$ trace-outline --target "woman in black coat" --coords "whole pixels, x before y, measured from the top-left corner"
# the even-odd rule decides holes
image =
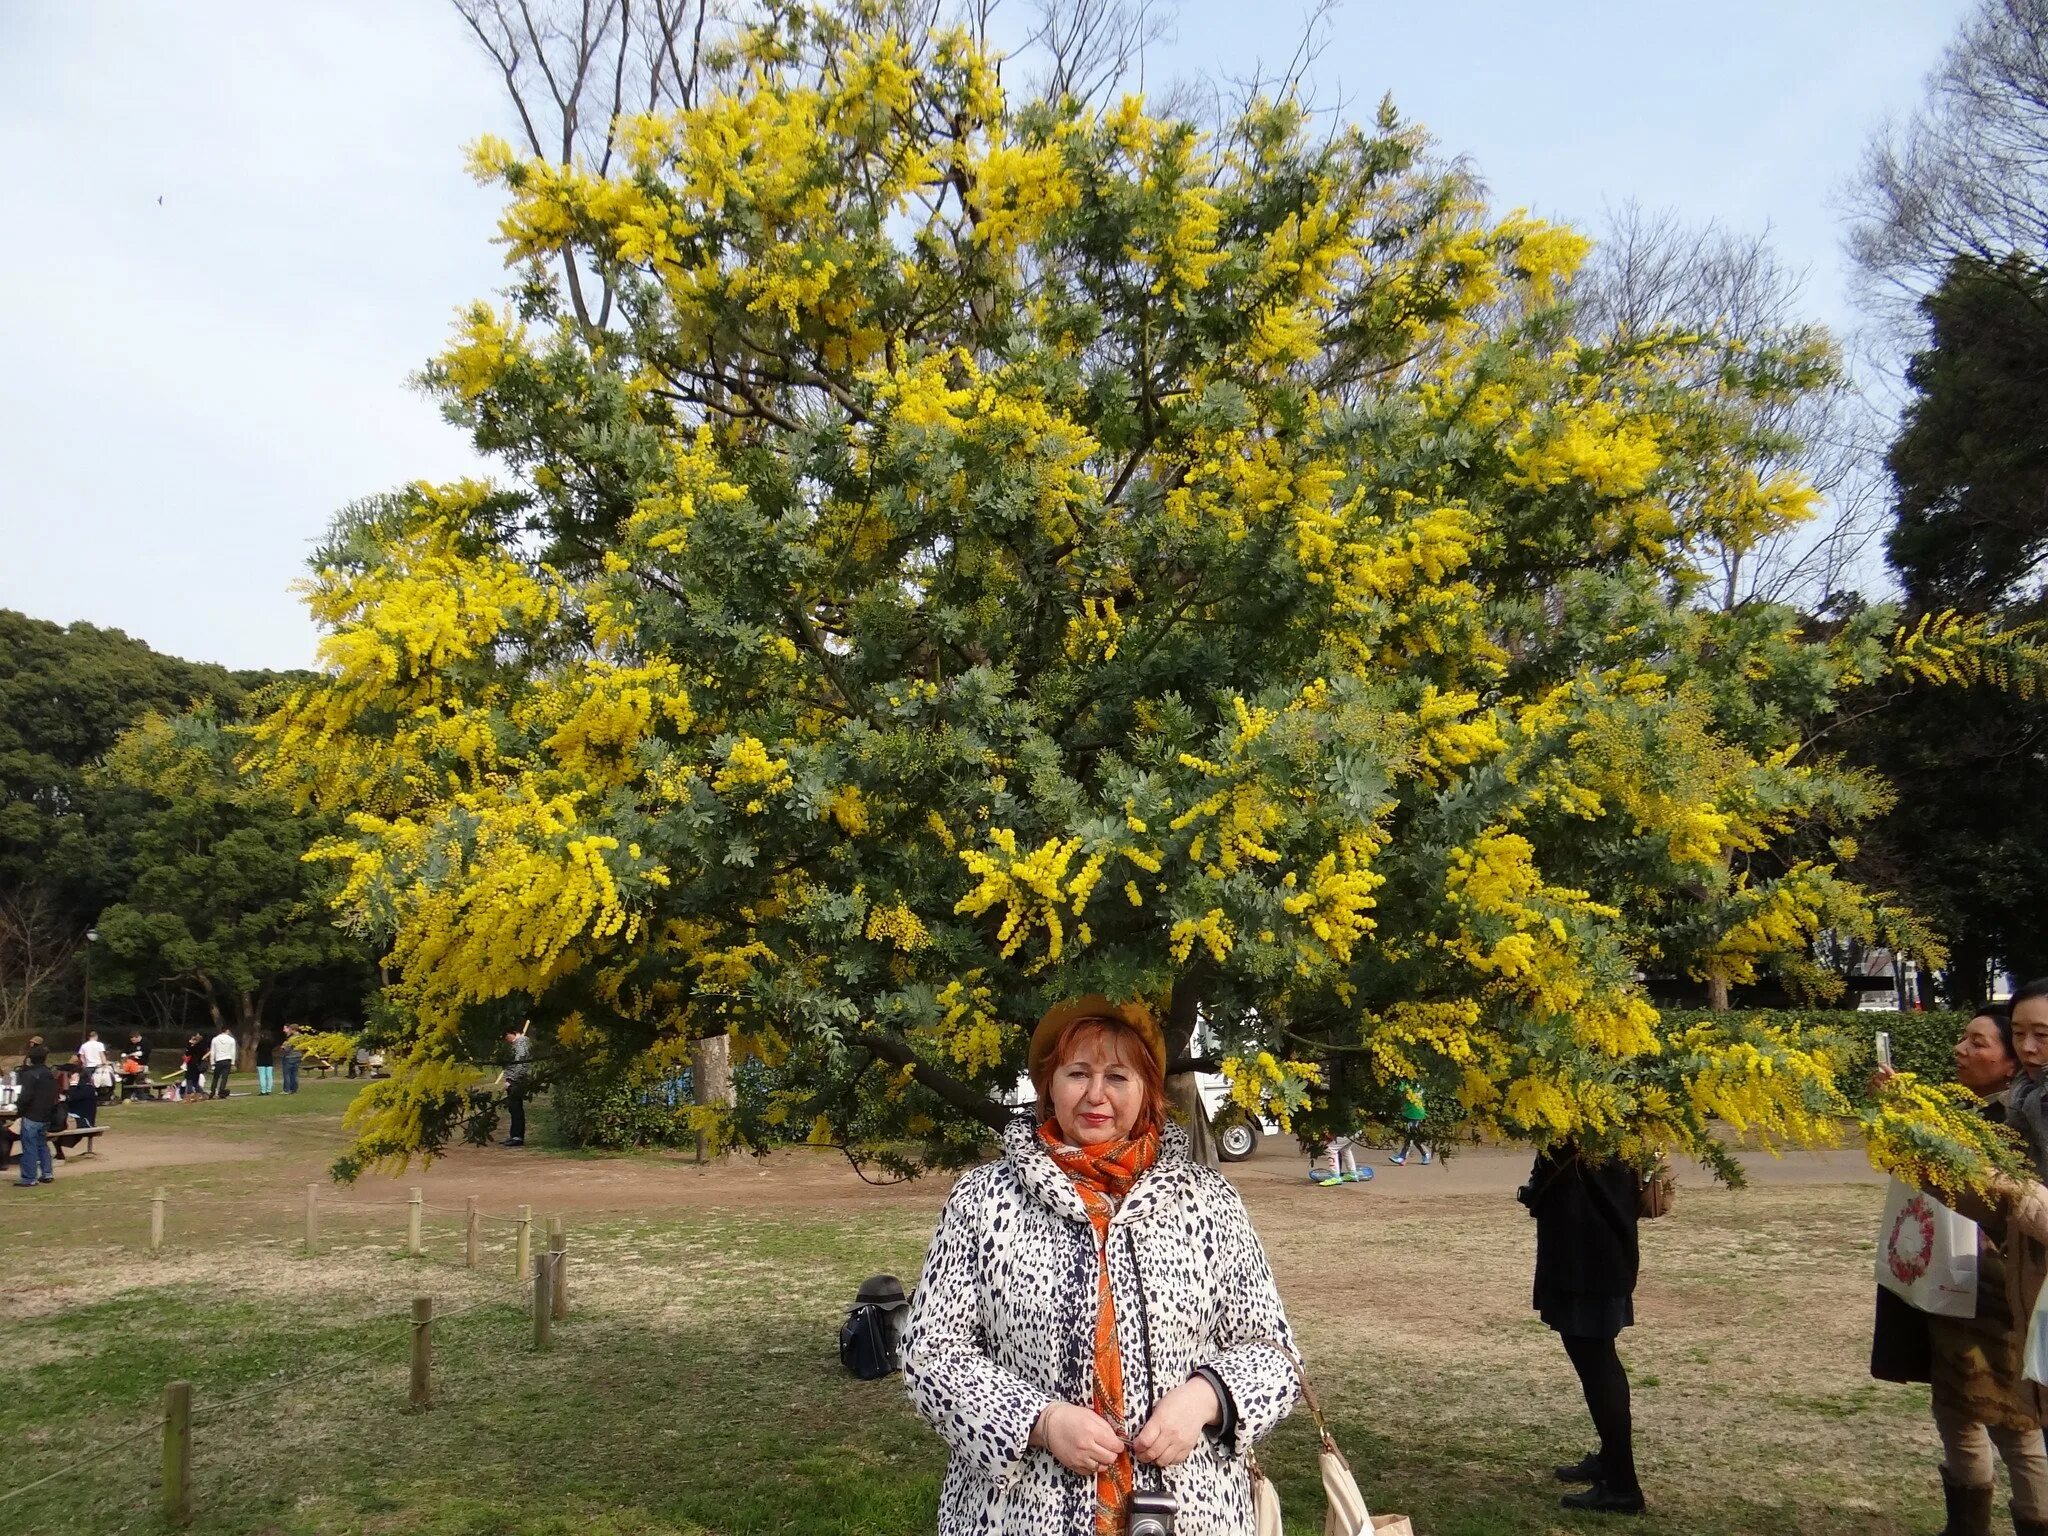
[[[1645,1504],[1634,1464],[1628,1378],[1615,1346],[1618,1332],[1634,1323],[1633,1298],[1640,1263],[1637,1233],[1639,1177],[1631,1167],[1617,1159],[1591,1163],[1569,1142],[1539,1154],[1520,1196],[1538,1224],[1533,1305],[1545,1323],[1559,1334],[1581,1384],[1601,1448],[1574,1466],[1556,1468],[1559,1481],[1591,1483],[1589,1490],[1562,1498],[1565,1508],[1603,1512],[1639,1513]]]

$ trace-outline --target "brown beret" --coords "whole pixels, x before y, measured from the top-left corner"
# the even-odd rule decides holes
[[[1114,1003],[1104,996],[1095,993],[1057,1004],[1046,1012],[1034,1029],[1028,1059],[1029,1068],[1035,1080],[1067,1026],[1081,1019],[1096,1018],[1124,1025],[1138,1035],[1155,1058],[1163,1076],[1168,1058],[1163,1034],[1149,1009],[1141,1002]]]

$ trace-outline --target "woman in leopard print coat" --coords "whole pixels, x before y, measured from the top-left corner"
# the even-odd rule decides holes
[[[1295,1347],[1268,1265],[1238,1194],[1219,1173],[1188,1160],[1186,1132],[1166,1123],[1156,1159],[1118,1202],[1101,1241],[1074,1183],[1050,1155],[1034,1117],[1021,1117],[1004,1133],[1004,1156],[965,1175],[950,1195],[905,1326],[904,1371],[913,1404],[947,1442],[952,1453],[940,1501],[939,1536],[1086,1536],[1095,1530],[1096,1479],[1061,1465],[1044,1445],[1039,1421],[1051,1404],[1091,1404],[1100,1264],[1106,1263],[1127,1410],[1121,1434],[1136,1439],[1141,1464],[1148,1410],[1163,1394],[1198,1377],[1216,1390],[1221,1411],[1178,1464],[1135,1468],[1139,1490],[1165,1489],[1179,1499],[1181,1536],[1251,1536],[1253,1521],[1247,1453],[1293,1409],[1298,1387],[1285,1353]]]

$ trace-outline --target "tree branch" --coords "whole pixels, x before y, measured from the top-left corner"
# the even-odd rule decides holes
[[[858,1038],[859,1044],[881,1059],[899,1067],[909,1067],[914,1080],[955,1109],[999,1132],[1015,1117],[1013,1111],[981,1094],[968,1085],[931,1067],[922,1060],[907,1041],[890,1032],[876,1028],[862,1031]]]

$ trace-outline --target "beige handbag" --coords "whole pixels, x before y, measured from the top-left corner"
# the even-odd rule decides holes
[[[1320,1435],[1319,1467],[1325,1492],[1324,1536],[1416,1536],[1407,1515],[1370,1514],[1353,1474],[1331,1434],[1298,1354],[1274,1341],[1263,1341],[1281,1352],[1290,1364]],[[1249,1458],[1253,1489],[1254,1530],[1257,1536],[1284,1536],[1279,1496],[1253,1454]]]

